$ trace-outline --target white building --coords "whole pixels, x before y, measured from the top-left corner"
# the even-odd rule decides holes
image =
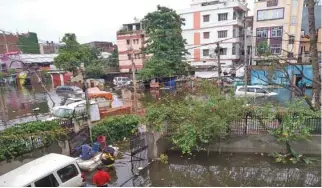
[[[196,76],[201,75],[208,75],[206,76],[199,76],[202,77],[218,77],[217,68],[218,62],[214,51],[216,47],[216,43],[219,42],[222,49],[220,59],[223,72],[229,72],[229,68],[235,65],[239,65],[244,62],[242,61],[243,41],[243,26],[244,14],[247,14],[247,4],[242,0],[194,0],[189,9],[176,11],[180,16],[185,19],[185,25],[181,28],[183,29],[182,34],[183,38],[187,40],[186,48],[190,54],[186,56],[187,61],[197,68],[196,72]]]

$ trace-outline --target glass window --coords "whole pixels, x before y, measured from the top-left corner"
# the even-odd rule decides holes
[[[57,172],[58,175],[63,183],[77,176],[79,173],[76,167],[72,163],[72,165],[67,166],[64,168],[58,171]]]
[[[247,88],[247,92],[255,92],[255,88]]]
[[[270,50],[271,50],[271,54],[281,54],[281,45],[279,44],[274,44],[276,45],[271,45]]]
[[[209,49],[203,49],[203,56],[209,56]]]
[[[53,174],[50,174],[50,175],[43,178],[35,182],[35,187],[58,187],[59,185],[56,179]]]
[[[282,37],[283,31],[283,27],[281,26],[279,27],[272,27],[271,30],[271,37]]]
[[[242,87],[238,90],[241,91],[245,91],[245,88]]]
[[[68,109],[60,108],[58,109],[53,111],[53,115],[57,117],[63,118],[67,118],[71,116],[73,112],[73,111],[72,109]]]
[[[256,91],[256,93],[267,93],[265,90],[257,88]]]
[[[218,38],[226,38],[227,36],[227,30],[223,30],[225,31],[218,31]]]
[[[227,48],[222,48],[220,51],[220,55],[227,55]]]
[[[222,14],[218,14],[218,21],[224,21],[228,19],[228,13],[220,13]]]
[[[268,32],[267,28],[257,28],[256,32],[256,36],[259,38],[267,38],[268,34]]]
[[[260,10],[257,11],[257,21],[269,20],[274,19],[283,19],[284,17],[284,10],[283,8],[279,8],[279,9]]]
[[[205,39],[209,39],[210,37],[210,32],[204,32],[203,35],[204,40]]]
[[[204,15],[203,18],[203,22],[209,22],[210,18],[210,15]]]
[[[232,55],[235,55],[236,53],[236,43],[233,43],[232,46]]]

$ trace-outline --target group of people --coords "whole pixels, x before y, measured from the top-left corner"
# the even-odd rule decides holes
[[[100,158],[102,165],[97,166],[97,172],[93,175],[92,182],[95,186],[100,187],[107,187],[108,184],[111,180],[110,174],[106,171],[113,171],[113,165],[115,162],[115,157],[117,156],[117,152],[110,144],[109,146],[102,148],[102,152]],[[88,160],[92,158],[94,153],[92,149],[89,145],[85,144],[75,149],[81,152],[80,158],[84,160]]]

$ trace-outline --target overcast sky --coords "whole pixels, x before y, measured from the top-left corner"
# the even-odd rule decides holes
[[[29,31],[36,32],[40,40],[57,41],[67,32],[75,33],[80,43],[95,41],[107,41],[116,42],[116,31],[120,28],[123,23],[128,23],[133,21],[135,17],[142,18],[149,12],[155,10],[158,4],[169,7],[175,10],[189,8],[190,4],[193,0],[0,0],[0,29],[12,32],[25,32]],[[253,0],[249,0],[249,9],[252,9]]]

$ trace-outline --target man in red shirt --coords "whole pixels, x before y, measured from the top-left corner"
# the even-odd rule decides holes
[[[101,166],[99,166],[98,168],[97,166],[97,171],[93,176],[93,184],[97,186],[98,187],[105,187],[109,186],[107,184],[111,179],[110,175],[107,172],[103,171]]]

